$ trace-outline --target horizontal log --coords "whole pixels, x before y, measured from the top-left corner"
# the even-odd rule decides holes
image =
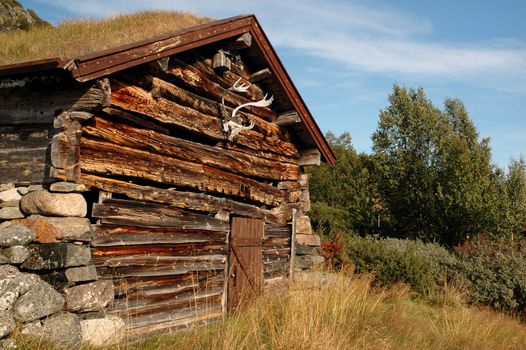
[[[139,113],[148,116],[157,121],[169,125],[174,126],[193,133],[204,136],[217,141],[225,141],[225,135],[222,129],[222,124],[220,119],[208,114],[203,113],[193,108],[184,106],[164,98],[155,99],[146,91],[140,87],[124,83],[115,79],[111,79],[112,91],[112,97],[113,105],[128,111]],[[272,137],[268,137],[254,130],[244,130],[232,140],[236,143],[255,150],[261,150],[284,155],[290,157],[297,157],[299,154],[295,146],[288,142],[277,140]]]
[[[116,300],[110,307],[105,310],[106,312],[117,311],[123,311],[127,312],[140,311],[149,306],[155,307],[172,303],[176,301],[188,301],[200,295],[214,296],[223,293],[223,282],[216,282],[214,283],[198,283],[180,288],[165,288],[163,291],[159,289],[159,293],[150,294],[150,292],[146,293],[139,291],[127,295],[125,299]]]
[[[252,42],[252,37],[250,33],[244,33],[233,41],[227,44],[227,49],[232,50],[238,50],[245,49],[251,46]]]
[[[303,151],[299,159],[298,160],[298,165],[303,166],[319,166],[321,163],[321,154],[319,150],[317,149],[309,149],[304,151]]]
[[[7,183],[40,183],[47,182],[49,178],[49,172],[50,162],[49,158],[50,144],[53,137],[58,131],[50,124],[43,124],[39,126],[30,125],[8,126],[0,126],[0,181]]]
[[[63,111],[73,110],[78,111],[91,111],[99,109],[110,104],[111,98],[108,80],[104,79],[96,82],[73,86],[65,89],[56,89],[52,87],[38,88],[23,87],[19,88],[0,89],[0,125],[25,124],[46,124],[53,123],[53,118]]]
[[[206,76],[198,69],[182,61],[173,59],[174,66],[170,67],[166,72],[166,77],[172,81],[181,84],[183,84],[197,93],[220,103],[224,97],[225,104],[235,108],[235,107],[252,101],[224,88],[218,84],[206,78]],[[248,110],[257,115],[269,121],[274,121],[277,115],[270,108],[264,107],[249,107]]]
[[[280,222],[279,218],[268,210],[260,208],[254,205],[238,202],[231,199],[215,197],[207,194],[200,193],[161,189],[156,187],[139,185],[128,182],[107,178],[89,174],[81,174],[81,178],[77,182],[87,186],[101,189],[105,191],[116,193],[123,194],[132,199],[169,204],[176,207],[213,213],[214,214],[223,210],[231,212],[240,215],[257,218],[263,218],[268,222]]]
[[[293,110],[279,115],[278,116],[274,122],[278,125],[283,127],[297,124],[301,123],[301,119],[296,111]]]
[[[146,277],[132,277],[115,279],[113,282],[115,287],[116,295],[127,295],[140,292],[150,292],[167,288],[186,288],[197,283],[200,284],[222,282],[224,282],[224,271],[219,272],[190,272],[186,274],[168,276]]]
[[[150,118],[146,118],[140,115],[136,115],[132,113],[121,110],[114,108],[108,107],[103,109],[102,108],[102,112],[111,117],[115,120],[121,120],[132,123],[132,124],[146,129],[150,129],[163,134],[169,134],[170,130],[150,120]]]
[[[193,108],[201,113],[219,118],[223,118],[220,105],[216,102],[204,97],[195,94],[155,76],[146,74],[139,77],[135,77],[128,75],[122,77],[127,81],[131,81],[136,84],[145,89],[158,92],[157,98],[162,97],[182,105]],[[253,130],[257,131],[266,136],[286,141],[290,141],[290,136],[287,131],[283,130],[273,123],[265,120],[251,113],[244,111],[238,112],[247,119],[255,124]],[[231,107],[225,106],[225,112],[231,116],[233,110]]]
[[[110,277],[114,278],[125,277],[148,277],[163,276],[187,274],[192,271],[220,271],[224,270],[225,264],[213,264],[201,263],[199,264],[195,264],[188,268],[182,266],[178,267],[170,266],[140,267],[98,267],[97,270],[98,274],[102,277]]]
[[[207,296],[202,299],[198,299],[192,302],[184,301],[180,303],[174,303],[145,310],[150,312],[144,315],[139,315],[135,312],[130,315],[125,312],[115,314],[127,320],[127,328],[133,328],[142,327],[149,325],[149,330],[153,329],[152,325],[158,325],[159,329],[166,329],[166,326],[160,328],[165,323],[170,322],[170,328],[174,327],[175,321],[184,319],[186,324],[191,323],[196,317],[203,316],[204,319],[218,316],[211,316],[216,315],[216,311],[221,311],[221,295],[214,297]],[[127,330],[128,335],[131,330]],[[184,323],[178,323],[182,326]]]
[[[294,157],[285,156],[271,152],[256,150],[240,145],[227,142],[220,142],[216,144],[216,147],[220,147],[226,149],[233,150],[245,153],[256,156],[262,158],[273,160],[275,161],[288,163],[297,164],[296,158]]]
[[[144,149],[190,161],[212,166],[231,172],[258,178],[263,178],[277,180],[298,180],[301,174],[300,168],[296,165],[268,160],[240,152],[227,150],[158,133],[152,130],[139,129],[128,125],[115,123],[95,116],[88,125],[83,127],[82,131],[86,135],[100,138],[113,143],[140,149]]]
[[[266,184],[238,175],[229,173],[222,170],[205,165],[199,164],[136,149],[105,142],[93,140],[83,137],[81,141],[81,164],[82,172],[119,175],[148,180],[166,184],[193,188],[197,190],[230,195],[270,205],[278,205],[286,200],[286,192]]]
[[[219,232],[199,230],[178,230],[156,229],[135,227],[107,225],[97,225],[92,227],[92,231],[88,234],[90,239],[91,245],[95,247],[106,246],[154,245],[159,244],[183,244],[198,243],[227,242],[227,232]]]
[[[217,74],[211,67],[198,59],[190,63],[196,68],[200,70],[207,78],[216,83],[227,89],[232,88],[236,82],[238,86],[243,85],[248,88],[246,92],[238,93],[252,100],[260,100],[264,98],[265,94],[259,87],[249,81],[238,75],[230,71],[226,71],[221,74]]]
[[[160,256],[192,256],[216,254],[226,254],[228,251],[228,247],[224,242],[210,242],[188,243],[146,245],[142,244],[134,245],[119,245],[121,246],[111,245],[97,246],[91,249],[92,258],[99,256],[103,257],[114,256],[121,256],[139,254],[150,254]]]
[[[98,267],[162,267],[183,268],[191,271],[195,268],[201,270],[204,268],[208,268],[212,270],[220,269],[226,263],[226,255],[185,256],[162,256],[144,254],[140,255],[135,255],[103,258],[101,257],[96,258],[95,262]]]
[[[125,338],[129,341],[144,339],[145,336],[157,333],[173,333],[183,329],[187,329],[195,325],[200,325],[213,323],[221,320],[223,316],[222,308],[215,307],[216,310],[198,313],[189,310],[189,316],[173,321],[168,321],[142,326],[131,329],[127,329],[125,333]]]
[[[93,204],[92,217],[100,218],[102,223],[108,224],[137,226],[141,227],[162,228],[172,227],[184,229],[192,229],[218,231],[229,231],[229,224],[215,218],[209,216],[188,211],[177,208],[159,204],[117,199],[107,199],[101,204],[97,203]]]
[[[249,76],[248,80],[252,82],[253,83],[258,82],[265,79],[269,78],[272,76],[272,72],[267,68],[260,70],[255,72]]]

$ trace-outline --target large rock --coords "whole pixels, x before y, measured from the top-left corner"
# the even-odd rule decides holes
[[[46,270],[88,265],[91,259],[90,251],[88,247],[67,243],[52,243],[48,244],[29,245],[28,248],[30,255],[28,259],[21,265],[22,268],[30,270]]]
[[[88,265],[90,266],[85,266],[69,268],[65,270],[65,274],[67,281],[72,282],[81,282],[92,281],[97,280],[97,273],[96,269],[94,265]]]
[[[37,191],[31,192],[21,198],[20,205],[22,212],[29,214],[39,214],[53,216],[65,216],[84,217],[87,212],[87,202],[81,194],[75,193],[51,193],[45,190],[41,190]]]
[[[0,266],[0,310],[11,310],[21,295],[26,293],[40,282],[39,277],[33,274],[20,273],[14,266],[6,265]]]
[[[321,241],[319,236],[318,235],[306,234],[296,234],[295,238],[296,240],[296,245],[301,245],[314,246],[318,247],[321,245]]]
[[[307,216],[298,216],[296,219],[295,225],[295,229],[297,234],[312,234],[312,229],[310,221],[310,218]]]
[[[316,255],[299,255],[294,257],[294,264],[296,268],[305,269],[309,269],[316,265],[322,264],[325,260],[322,256]]]
[[[4,208],[0,208],[0,220],[7,220],[24,218],[25,216],[21,211],[19,207],[2,207]]]
[[[41,243],[51,243],[58,242],[62,240],[72,240],[83,235],[84,234],[90,232],[90,222],[88,218],[72,217],[47,217],[39,215],[32,215],[24,219],[17,221],[20,223],[32,229],[36,233],[35,241]]]
[[[70,311],[78,312],[99,311],[103,309],[112,302],[114,295],[114,287],[112,282],[107,280],[101,280],[73,287],[64,290],[66,302],[66,309]]]
[[[14,329],[15,328],[16,324],[15,320],[10,312],[4,311],[0,311],[0,338],[3,338],[11,333]]]
[[[104,318],[83,320],[81,321],[82,337],[82,342],[91,346],[108,346],[120,343],[124,340],[125,330],[125,322],[120,317],[114,316],[109,316]]]
[[[39,321],[27,324],[21,329],[21,334],[46,341],[65,349],[76,349],[80,347],[82,336],[82,330],[79,317],[73,314],[64,312],[53,315],[41,322]]]
[[[0,247],[8,247],[18,245],[25,245],[32,241],[35,237],[35,233],[29,228],[23,225],[15,223],[8,226],[4,228],[0,229]]]
[[[6,202],[20,200],[21,198],[21,196],[15,187],[10,189],[6,190],[0,192],[0,202]]]
[[[18,299],[14,305],[14,316],[17,321],[22,322],[30,322],[59,312],[64,307],[64,299],[61,294],[57,292],[54,288],[47,283],[41,280],[40,280],[35,284],[29,290]]]
[[[29,253],[28,249],[23,246],[14,246],[7,248],[3,249],[0,251],[0,255],[1,259],[5,259],[5,263],[7,263],[17,265],[21,264],[29,257]]]

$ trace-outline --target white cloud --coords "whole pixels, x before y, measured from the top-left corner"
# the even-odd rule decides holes
[[[322,2],[312,0],[262,1],[225,0],[220,3],[213,0],[194,1],[172,0],[151,0],[147,1],[131,0],[102,1],[56,0],[52,6],[70,12],[74,17],[87,16],[97,17],[126,12],[155,8],[185,10],[204,15],[210,15],[220,18],[245,13],[255,13],[275,46],[302,50],[307,54],[335,62],[349,72],[371,72],[391,75],[397,80],[417,79],[421,78],[465,82],[499,89],[526,92],[526,44],[504,38],[476,44],[462,43],[448,43],[426,40],[426,35],[433,33],[433,26],[429,20],[402,13],[390,5],[330,0]],[[49,6],[48,0],[35,0],[45,4]]]

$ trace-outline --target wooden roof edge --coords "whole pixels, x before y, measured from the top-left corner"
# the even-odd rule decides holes
[[[107,75],[128,68],[181,52],[210,43],[236,36],[248,32],[252,34],[270,66],[271,70],[275,73],[311,137],[327,163],[333,165],[336,158],[331,148],[298,91],[259,23],[255,15],[249,14],[206,23],[181,30],[155,38],[98,52],[68,60],[57,58],[26,62],[0,67],[0,77],[40,72],[59,70],[68,71],[75,80],[83,82]]]
[[[280,59],[262,28],[259,22],[255,16],[250,16],[252,33],[262,50],[264,55],[272,70],[278,78],[299,115],[308,132],[311,136],[326,162],[330,165],[334,165],[336,159],[335,155],[305,103],[302,98]]]

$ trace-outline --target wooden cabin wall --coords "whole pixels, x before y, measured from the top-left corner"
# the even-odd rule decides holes
[[[303,194],[306,190],[305,177],[298,163],[299,152],[286,129],[275,124],[276,114],[272,109],[259,107],[241,110],[239,114],[255,126],[230,139],[222,127],[222,119],[238,105],[263,98],[266,92],[246,79],[250,74],[241,62],[235,62],[232,70],[218,75],[212,68],[210,58],[195,51],[190,55],[186,54],[135,68],[110,76],[111,104],[83,123],[80,144],[80,174],[76,182],[111,193],[93,205],[92,217],[98,221],[92,232],[92,257],[100,278],[115,279],[115,304],[106,312],[128,319],[128,337],[163,329],[178,329],[221,318],[225,311],[229,224],[230,216],[261,218],[265,223],[265,235],[262,243],[264,279],[266,283],[289,276],[290,266],[291,227],[292,210],[307,206]],[[245,93],[233,92],[230,87],[239,80],[249,88]],[[56,176],[66,176],[65,171],[56,171]],[[224,97],[226,107],[222,109],[221,101]]]

